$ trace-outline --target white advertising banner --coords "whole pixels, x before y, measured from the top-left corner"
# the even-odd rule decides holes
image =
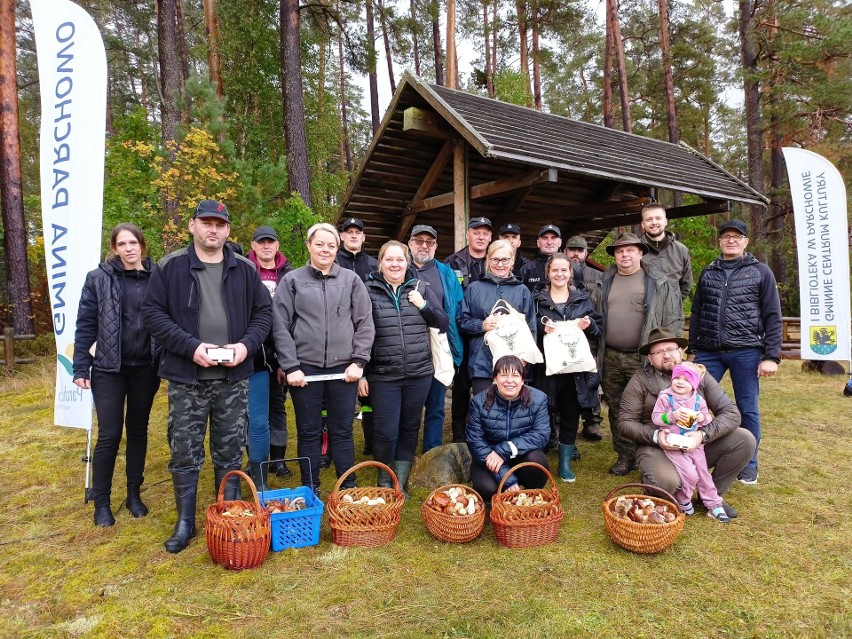
[[[797,243],[801,305],[801,360],[850,360],[850,272],[846,190],[842,177],[833,164],[820,155],[804,149],[787,147],[782,149],[785,158],[793,203]]]
[[[56,425],[92,429],[92,400],[90,391],[81,389],[72,383],[72,366],[75,328],[80,295],[87,272],[97,266],[101,249],[106,99],[106,57],[100,33],[92,18],[77,5],[67,0],[30,0],[36,42],[41,100],[40,163],[42,215],[48,286],[57,352],[54,421]]]

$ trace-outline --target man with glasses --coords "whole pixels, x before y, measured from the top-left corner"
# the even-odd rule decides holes
[[[672,368],[683,361],[682,348],[687,345],[687,340],[664,328],[652,330],[648,340],[638,351],[648,358],[643,367],[634,374],[623,393],[617,428],[621,436],[637,444],[637,461],[643,475],[642,483],[660,487],[672,494],[676,493],[680,486],[680,478],[674,465],[665,454],[664,450],[679,450],[668,444],[667,431],[658,429],[652,422],[651,417],[659,393],[671,385]],[[714,419],[699,430],[686,434],[691,450],[704,443],[708,467],[713,468],[712,477],[718,493],[724,495],[751,458],[756,448],[755,438],[750,433],[740,427],[740,415],[735,405],[712,376],[704,374],[696,391],[705,399]],[[738,512],[726,502],[721,505],[729,518],[735,518]]]
[[[642,365],[642,358],[638,350],[655,328],[666,328],[678,336],[683,330],[683,312],[679,292],[665,277],[652,272],[649,266],[642,261],[642,256],[648,251],[646,246],[634,233],[623,233],[605,250],[615,258],[615,264],[605,271],[600,281],[590,288],[592,301],[603,319],[602,335],[597,356],[598,368],[601,373],[601,386],[607,405],[614,450],[617,454],[617,459],[608,472],[623,477],[636,467],[636,443],[622,436],[617,429],[622,393],[633,375]]]
[[[760,379],[775,376],[780,362],[782,339],[782,318],[779,294],[773,272],[745,250],[749,241],[746,225],[742,221],[734,219],[723,223],[719,228],[720,255],[701,272],[693,301],[689,335],[689,350],[696,362],[704,365],[717,382],[729,370],[737,406],[742,416],[741,426],[753,435],[757,443],[753,456],[737,477],[742,484],[755,485],[758,479],[757,449],[761,439],[761,426],[758,402]]]
[[[456,321],[456,315],[463,296],[463,292],[454,271],[448,266],[434,259],[437,247],[437,231],[429,225],[417,225],[413,227],[408,245],[412,255],[412,264],[416,277],[430,287],[436,298],[442,300],[442,306],[449,319],[447,335],[455,366],[462,365],[463,346]],[[422,449],[424,453],[431,449],[442,445],[445,414],[446,387],[434,377],[425,404],[424,427]]]

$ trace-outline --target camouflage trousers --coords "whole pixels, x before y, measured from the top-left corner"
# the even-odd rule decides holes
[[[617,427],[619,411],[623,392],[634,373],[642,367],[643,357],[637,351],[625,352],[607,348],[604,354],[601,376],[601,388],[608,407],[608,412],[614,451],[619,454],[625,454],[634,458],[636,454],[636,443],[624,437],[618,433]]]
[[[208,421],[210,425],[210,455],[215,469],[237,467],[241,464],[248,423],[247,414],[248,380],[232,383],[222,380],[206,380],[191,384],[170,382],[168,390],[169,410],[167,435],[171,454],[168,470],[172,473],[200,470],[205,458],[204,443]]]

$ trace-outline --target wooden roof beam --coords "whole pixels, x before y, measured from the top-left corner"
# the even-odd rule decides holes
[[[406,132],[416,132],[442,139],[448,139],[451,135],[451,130],[446,127],[445,122],[438,114],[433,111],[414,107],[409,107],[403,111],[403,125],[402,130]]]
[[[636,224],[641,221],[641,205],[637,211],[631,211],[629,207],[625,207],[620,211],[615,208],[600,215],[596,209],[593,214],[578,219],[578,221],[586,221],[584,218],[595,219],[592,228],[601,229]],[[703,216],[718,213],[724,213],[730,211],[730,202],[726,200],[711,200],[695,204],[667,209],[667,218],[671,220],[686,217]]]
[[[442,147],[408,206],[404,210],[394,235],[397,241],[402,241],[414,224],[417,213],[424,209],[416,210],[415,205],[423,202],[425,197],[432,189],[437,181],[443,173],[449,161],[453,157],[454,147],[452,141],[447,140]],[[450,203],[452,203],[452,194],[450,194]]]

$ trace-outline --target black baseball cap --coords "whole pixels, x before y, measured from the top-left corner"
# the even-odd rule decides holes
[[[222,203],[215,200],[201,200],[198,204],[193,215],[193,219],[200,218],[217,218],[230,223],[229,213],[226,206]]]
[[[500,228],[499,235],[508,234],[514,234],[521,235],[521,230],[519,226],[515,224],[505,224]]]
[[[279,241],[279,238],[275,230],[268,226],[259,226],[254,232],[252,238],[252,242],[258,241],[262,239],[270,239],[275,241]]]
[[[420,224],[413,227],[411,231],[410,237],[414,237],[414,236],[422,233],[426,233],[437,239],[438,236],[436,231],[431,225]]]
[[[470,219],[468,227],[470,229],[482,227],[487,226],[488,228],[494,230],[491,222],[489,218],[483,217],[476,217]]]
[[[546,233],[551,232],[557,235],[557,237],[561,238],[561,230],[556,226],[552,224],[546,224],[539,229],[538,233],[538,237],[542,237]]]
[[[355,226],[362,230],[365,228],[364,223],[360,219],[352,217],[344,219],[341,223],[339,227],[341,231],[343,231],[352,226]]]
[[[732,229],[737,231],[748,238],[748,234],[746,226],[744,222],[737,219],[733,219],[726,222],[719,226],[718,231],[718,235],[722,235],[724,231]]]

